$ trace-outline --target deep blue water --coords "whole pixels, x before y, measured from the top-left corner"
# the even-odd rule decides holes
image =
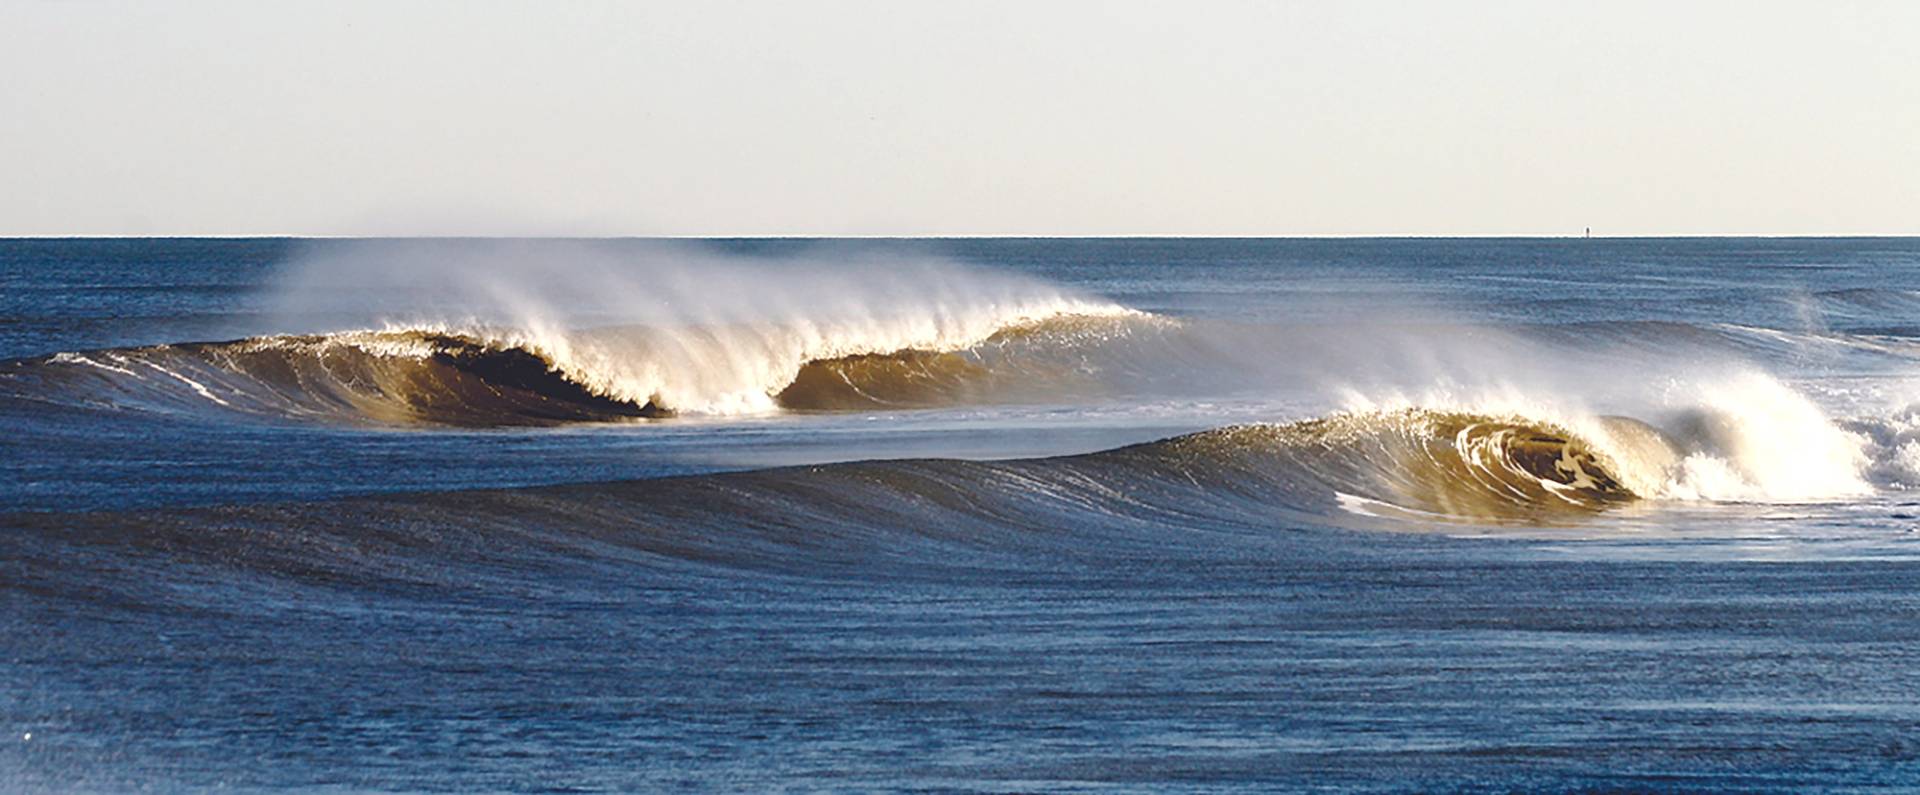
[[[412,790],[1415,791],[1900,791],[1920,784],[1920,499],[1920,239],[605,241],[0,240],[0,790]],[[1019,320],[952,351],[897,352],[930,333],[1001,315]],[[827,398],[788,391],[787,340],[814,358]],[[577,418],[576,384],[649,418]],[[1009,307],[1075,306],[1064,324]],[[736,380],[767,405],[734,411]]]

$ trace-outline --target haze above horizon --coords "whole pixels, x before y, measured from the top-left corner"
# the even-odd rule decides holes
[[[1529,3],[1484,1],[1425,5],[1383,3],[672,3],[10,4],[0,9],[0,134],[0,235],[1144,236],[1433,236],[1518,235],[1913,234],[1920,231],[1920,3]]]

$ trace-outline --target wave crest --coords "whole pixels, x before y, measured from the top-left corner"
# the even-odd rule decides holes
[[[1172,322],[1112,305],[1065,303],[1037,310],[1023,306],[996,320],[936,318],[901,329],[838,330],[741,324],[704,328],[623,327],[561,333],[436,327],[275,336],[62,354],[10,364],[7,374],[42,395],[58,393],[146,408],[203,410],[209,405],[261,415],[360,423],[483,427],[650,418],[686,413],[723,415],[786,410],[818,411],[942,405],[1080,394],[1093,386],[1087,357],[1111,341]]]

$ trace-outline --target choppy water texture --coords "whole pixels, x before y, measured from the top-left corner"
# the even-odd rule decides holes
[[[0,666],[0,790],[769,790],[1909,790],[1920,777],[1920,417],[1920,241],[1905,239],[1663,240],[337,241],[235,240],[0,241]]]

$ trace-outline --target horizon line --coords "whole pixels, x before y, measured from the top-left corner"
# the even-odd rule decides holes
[[[691,240],[1179,240],[1368,240],[1473,239],[1602,240],[1703,239],[1895,239],[1920,237],[1920,231],[1908,232],[1821,233],[1817,232],[1759,233],[1745,232],[1618,234],[1465,233],[1461,234],[1395,233],[1317,234],[1183,234],[1145,233],[1105,234],[1026,234],[980,233],[946,234],[584,234],[362,234],[225,233],[139,234],[0,234],[0,240],[207,240],[211,239],[362,240]]]

